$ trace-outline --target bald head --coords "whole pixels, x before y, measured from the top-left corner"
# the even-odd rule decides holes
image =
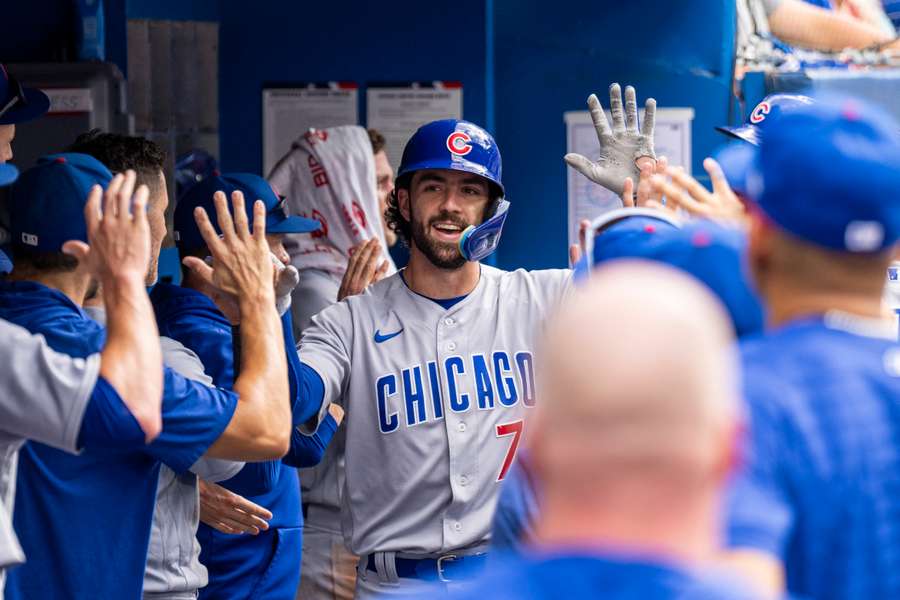
[[[595,475],[651,470],[705,470],[719,463],[723,439],[733,430],[737,412],[736,368],[730,322],[726,311],[705,287],[678,271],[652,262],[619,261],[596,271],[588,285],[549,323],[541,346],[540,403],[532,425],[532,451],[544,474],[551,479],[590,472]]]

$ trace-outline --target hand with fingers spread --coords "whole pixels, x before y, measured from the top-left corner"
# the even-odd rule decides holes
[[[378,238],[373,238],[354,247],[351,252],[346,271],[342,279],[337,300],[340,301],[347,297],[362,293],[368,286],[384,277],[388,267],[388,261],[382,260],[381,247]]]
[[[746,208],[730,188],[718,163],[713,158],[707,158],[703,164],[712,181],[712,192],[708,191],[703,185],[680,168],[668,168],[665,173],[672,181],[661,175],[653,176],[652,185],[656,193],[665,195],[667,203],[666,207],[671,209],[680,208],[694,216],[724,221],[744,223],[746,219]],[[648,207],[663,208],[659,201],[650,201]]]
[[[200,480],[199,485],[200,509],[200,520],[207,525],[223,533],[230,534],[246,534],[256,535],[262,530],[267,530],[269,526],[268,522],[273,516],[270,511],[219,485]]]
[[[185,257],[184,264],[202,280],[225,293],[235,296],[239,303],[246,299],[256,301],[264,297],[269,299],[274,307],[274,292],[273,283],[274,269],[265,235],[265,205],[260,200],[253,204],[253,230],[251,234],[246,213],[243,194],[236,190],[232,195],[234,217],[229,213],[224,192],[216,192],[214,199],[219,227],[222,232],[221,239],[216,233],[205,210],[198,206],[194,215],[200,231],[213,259],[211,266],[197,257]]]
[[[588,106],[597,134],[601,153],[595,162],[586,157],[575,153],[567,154],[564,158],[568,165],[580,172],[587,178],[619,195],[623,193],[626,179],[631,178],[632,183],[639,180],[640,174],[638,163],[652,162],[656,158],[653,137],[654,133],[656,102],[651,97],[646,101],[644,119],[639,130],[635,89],[630,86],[626,87],[624,110],[620,85],[615,83],[610,86],[610,103],[613,126],[611,130],[601,104],[596,95],[592,94],[588,99]]]
[[[64,252],[77,258],[80,263],[88,265],[91,274],[103,284],[121,277],[137,277],[144,280],[150,262],[151,246],[150,232],[146,212],[149,191],[146,185],[141,185],[135,190],[136,172],[128,170],[125,174],[118,174],[111,181],[105,192],[98,184],[91,189],[85,208],[85,215],[90,245],[75,240],[66,242],[62,248]]]

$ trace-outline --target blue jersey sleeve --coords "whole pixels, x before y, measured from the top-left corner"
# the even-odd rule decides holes
[[[288,309],[282,317],[283,336],[287,355],[287,362],[289,382],[289,388],[292,405],[292,421],[295,426],[304,424],[317,414],[324,398],[324,387],[321,383],[321,379],[317,374],[313,373],[319,384],[320,389],[317,393],[314,383],[311,389],[310,384],[310,374],[304,371],[300,361],[296,343],[293,336],[293,326],[291,313]]]
[[[790,446],[792,437],[789,422],[778,409],[773,399],[784,401],[792,392],[786,385],[779,385],[764,375],[747,373],[745,391],[749,421],[749,433],[744,450],[744,466],[735,477],[727,494],[728,546],[752,548],[784,559],[787,542],[795,518],[783,464],[793,452]]]
[[[78,438],[78,447],[96,449],[131,449],[145,445],[145,435],[139,424],[111,384],[103,377],[99,375],[87,404]]]
[[[495,550],[510,553],[521,554],[524,545],[531,536],[538,513],[538,507],[534,488],[523,462],[524,454],[514,462],[501,486],[499,499],[492,526],[492,545]]]
[[[185,378],[169,368],[165,368],[162,410],[163,429],[159,436],[147,447],[149,452],[179,474],[188,470],[220,436],[230,422],[236,408],[238,399],[234,393],[219,388],[209,387]]]
[[[234,476],[220,483],[232,491],[242,496],[249,497],[262,495],[273,490],[278,482],[281,471],[281,462],[276,460],[260,462],[249,462]]]
[[[305,435],[299,431],[297,427],[293,429],[290,449],[288,453],[282,460],[285,464],[293,467],[306,468],[314,466],[320,463],[327,447],[336,432],[338,425],[333,416],[329,413],[316,430],[313,435]]]

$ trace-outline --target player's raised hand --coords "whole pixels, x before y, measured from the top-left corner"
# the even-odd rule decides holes
[[[639,164],[655,160],[654,136],[656,101],[651,98],[646,100],[644,119],[639,130],[635,89],[630,86],[626,87],[624,108],[619,83],[610,85],[610,103],[613,125],[611,129],[598,97],[593,93],[588,99],[588,105],[600,146],[600,156],[594,161],[577,153],[569,153],[564,158],[567,164],[592,181],[620,195],[624,192],[626,179],[631,178],[632,185],[641,178]]]
[[[265,234],[265,207],[262,201],[256,201],[253,206],[254,216],[252,233],[249,226],[243,194],[236,190],[232,195],[233,218],[227,207],[224,192],[216,192],[214,199],[219,227],[222,232],[221,238],[217,235],[204,209],[199,206],[195,211],[194,216],[201,234],[213,258],[211,266],[197,257],[185,257],[184,264],[199,277],[214,287],[237,298],[239,302],[250,300],[255,301],[270,300],[274,307],[273,267]]]
[[[375,237],[356,246],[352,249],[347,268],[341,282],[337,300],[340,301],[347,297],[362,293],[369,285],[380,280],[386,273],[389,263],[381,258],[381,248],[380,241]]]
[[[61,250],[87,265],[91,273],[102,283],[125,277],[135,277],[141,281],[145,279],[150,259],[151,247],[150,232],[146,209],[149,193],[147,186],[141,184],[135,192],[136,173],[130,170],[113,177],[105,192],[99,185],[92,186],[84,210],[88,236],[88,244],[75,240],[65,242]]]
[[[200,480],[199,485],[200,509],[200,520],[207,525],[223,533],[230,534],[246,534],[256,535],[262,530],[267,530],[269,526],[268,522],[273,516],[270,511],[216,484]]]
[[[713,158],[707,158],[703,164],[712,181],[712,193],[694,178],[687,174],[683,169],[671,167],[664,172],[670,180],[661,175],[655,175],[652,180],[652,185],[657,194],[664,194],[669,208],[681,208],[694,216],[743,224],[746,220],[746,208],[730,188],[718,163]],[[649,207],[663,208],[658,201],[653,200],[648,203]]]

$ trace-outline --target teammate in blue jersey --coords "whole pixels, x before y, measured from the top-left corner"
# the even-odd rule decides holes
[[[593,222],[587,233],[589,253],[580,260],[575,268],[576,281],[583,282],[589,278],[592,267],[623,259],[645,259],[667,264],[692,276],[709,288],[728,310],[734,332],[738,337],[759,332],[763,324],[763,315],[759,299],[751,289],[742,267],[746,249],[746,238],[740,230],[703,220],[684,224],[664,211],[638,208],[625,208],[607,213]],[[539,514],[539,503],[532,476],[529,472],[527,454],[523,453],[503,483],[493,524],[492,545],[495,550],[519,552],[533,539],[534,526]]]
[[[5,321],[0,321],[0,363],[3,373],[0,395],[0,598],[4,595],[5,569],[26,560],[11,524],[19,448],[28,438],[74,453],[84,446],[101,447],[116,439],[132,440],[136,448],[157,436],[162,425],[160,415],[162,372],[156,328],[151,307],[143,288],[142,270],[150,251],[148,223],[141,209],[147,200],[143,191],[134,197],[135,212],[129,212],[126,204],[132,197],[133,175],[120,178],[109,187],[101,205],[101,189],[92,189],[84,208],[90,246],[74,241],[65,248],[83,257],[99,281],[111,289],[111,297],[120,300],[109,305],[110,322],[109,335],[102,351],[83,360],[54,352],[43,338]],[[123,405],[125,409],[115,412],[116,417],[101,424],[86,422],[102,416],[96,405],[103,402]],[[13,165],[0,164],[0,188],[12,183],[19,173]],[[130,375],[133,369],[146,374],[140,384]]]
[[[252,597],[293,599],[299,582],[302,541],[302,520],[299,481],[295,467],[309,467],[318,463],[337,427],[334,416],[328,415],[313,436],[304,435],[294,427],[290,452],[282,461],[247,464],[237,475],[220,485],[271,511],[273,516],[268,529],[255,536],[239,536],[202,523],[197,534],[201,547],[200,560],[208,569],[209,583],[199,592],[202,598],[247,598]],[[237,316],[228,307],[229,299],[219,302],[230,314],[226,316],[216,304],[205,282],[185,268],[183,286],[158,283],[151,294],[161,333],[179,341],[196,353],[217,386],[231,390],[237,369],[232,351],[232,323]],[[264,179],[250,174],[214,174],[189,190],[180,200],[175,212],[175,236],[181,256],[207,257],[209,252],[192,215],[197,206],[211,210],[214,194],[241,191],[246,197],[261,199],[267,207],[266,226],[269,249],[283,267],[289,262],[281,240],[286,233],[308,233],[319,228],[318,221],[286,215],[284,205]],[[297,407],[306,406],[299,399],[303,391],[299,377],[300,367],[292,332],[291,312],[285,303],[281,323],[287,355],[291,397]],[[313,415],[313,411],[294,413],[294,425],[304,423]],[[289,301],[292,284],[281,291]],[[287,277],[293,268],[287,267],[278,274]]]
[[[884,276],[900,237],[900,125],[878,109],[854,99],[820,99],[817,103],[780,120],[745,163],[747,195],[755,206],[750,212],[749,256],[751,272],[767,310],[767,333],[742,342],[747,404],[752,421],[747,463],[732,489],[728,521],[732,560],[771,590],[824,599],[900,598],[900,494],[900,352],[894,327],[881,311]]]
[[[9,574],[6,598],[140,598],[159,467],[162,461],[177,473],[186,471],[202,456],[240,460],[268,459],[285,453],[290,436],[288,392],[284,354],[271,286],[272,272],[261,224],[250,237],[241,203],[233,224],[224,206],[218,207],[225,240],[215,241],[216,281],[228,291],[245,290],[249,298],[241,303],[240,313],[256,326],[240,336],[249,353],[234,393],[193,383],[165,368],[163,377],[162,432],[150,445],[135,451],[126,446],[86,450],[75,457],[38,443],[27,443],[20,455],[14,523],[29,561]],[[0,285],[0,316],[46,338],[52,348],[80,358],[97,352],[104,344],[105,330],[83,314],[80,305],[93,281],[83,262],[59,253],[63,240],[85,238],[84,199],[92,185],[106,186],[113,177],[103,165],[87,155],[63,154],[44,158],[13,187],[12,210],[16,265],[11,277]]]
[[[499,558],[476,584],[453,598],[531,599],[580,598],[712,600],[755,598],[745,583],[712,567],[719,544],[719,511],[725,486],[736,460],[740,426],[736,355],[728,315],[716,298],[698,282],[673,269],[649,262],[617,261],[603,267],[548,324],[539,349],[538,394],[541,399],[530,422],[529,461],[542,504],[531,543],[524,556]]]

